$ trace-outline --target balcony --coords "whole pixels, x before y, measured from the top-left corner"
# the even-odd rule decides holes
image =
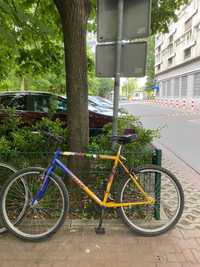
[[[183,49],[185,50],[195,45],[196,45],[196,41],[195,41],[193,36],[192,29],[190,29],[186,32],[185,32],[182,38],[183,38]]]

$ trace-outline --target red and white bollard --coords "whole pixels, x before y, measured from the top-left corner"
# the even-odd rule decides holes
[[[187,100],[183,99],[182,106],[182,107],[185,111],[186,107],[186,101]]]
[[[180,100],[176,99],[175,105],[178,110],[179,107],[179,101]]]
[[[193,99],[191,102],[191,110],[194,111],[195,107],[195,103]]]

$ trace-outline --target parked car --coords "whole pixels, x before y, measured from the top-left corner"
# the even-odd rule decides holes
[[[8,107],[17,109],[16,110],[17,115],[21,117],[26,125],[31,125],[42,119],[42,117],[47,117],[51,112],[53,115],[53,119],[58,119],[63,122],[66,127],[67,125],[67,103],[66,98],[51,93],[43,92],[25,92],[6,92],[0,94],[0,120],[6,116],[6,110]],[[102,110],[97,106],[95,107],[89,104],[89,120],[90,134],[92,135],[100,132],[105,124],[112,122],[112,113],[107,110]]]

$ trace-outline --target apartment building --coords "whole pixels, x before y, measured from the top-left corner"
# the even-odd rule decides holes
[[[155,65],[156,79],[160,89],[157,93],[157,98],[195,98],[200,99],[200,0],[191,0],[189,4],[181,8],[178,12],[178,20],[176,23],[172,23],[169,27],[169,33],[165,34],[160,34],[156,36],[155,51],[156,61]]]

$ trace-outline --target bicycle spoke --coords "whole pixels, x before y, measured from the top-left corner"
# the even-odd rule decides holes
[[[32,199],[41,187],[43,181],[40,178],[42,174],[40,171],[29,171],[31,172],[24,173],[16,177],[10,185],[5,196],[6,201],[5,202],[6,222],[11,229],[18,234],[26,238],[39,238],[42,236],[47,236],[52,232],[61,224],[61,220],[63,220],[66,208],[67,207],[65,201],[66,197],[63,192],[59,184],[56,180],[49,177],[50,181],[45,193],[43,197],[37,202],[32,205],[31,199]],[[22,180],[25,185],[25,192],[18,197],[22,190],[20,187]],[[23,215],[17,223],[16,221],[23,209]],[[28,203],[25,205],[24,203]]]
[[[148,197],[152,197],[155,201],[155,204],[144,204],[135,206],[123,207],[120,208],[120,215],[125,222],[129,226],[133,229],[144,234],[155,234],[164,231],[176,222],[180,217],[182,213],[183,207],[183,203],[181,199],[182,195],[180,195],[182,192],[176,181],[169,172],[162,168],[152,167],[152,169],[141,169],[137,174],[137,181],[145,191]],[[120,202],[130,202],[145,201],[145,197],[138,187],[132,181],[132,179],[127,179],[122,188],[120,195]]]

